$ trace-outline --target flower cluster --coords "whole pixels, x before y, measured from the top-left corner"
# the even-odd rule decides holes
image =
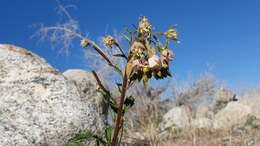
[[[168,47],[168,40],[165,45],[161,45],[163,44],[158,40],[156,36],[152,37],[150,37],[154,35],[151,31],[152,29],[152,25],[151,25],[146,17],[142,17],[139,22],[139,26],[136,31],[138,34],[134,40],[130,49],[130,59],[132,67],[132,72],[131,76],[132,80],[139,80],[139,81],[143,79],[144,82],[147,82],[152,76],[156,79],[162,79],[168,76],[171,76],[169,69],[169,64],[171,60],[172,62],[174,55],[173,53]],[[167,40],[169,39],[169,40],[173,40],[177,41],[177,32],[175,28],[171,28],[167,31],[162,33],[157,33],[165,36]]]
[[[138,28],[140,33],[143,34],[150,33],[152,29],[152,25],[151,25],[146,17],[141,17],[139,23],[139,27]]]
[[[148,53],[146,52],[149,50],[145,50],[140,54],[133,55],[132,64],[133,77],[134,79],[138,79],[141,80],[143,76],[144,78],[142,79],[148,78],[148,79],[152,77],[153,76],[157,79],[161,79],[167,77],[167,76],[171,76],[169,70],[169,63],[173,58],[173,54],[171,50],[167,49],[163,49],[159,52],[160,54],[161,55],[154,54],[156,53],[146,56],[144,55]]]
[[[114,47],[112,46],[116,44],[116,40],[111,36],[109,36],[111,35],[107,36],[103,38],[103,42],[105,45],[106,46],[110,48]]]

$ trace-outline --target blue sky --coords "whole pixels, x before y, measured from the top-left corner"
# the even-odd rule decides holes
[[[177,46],[172,44],[171,46],[177,56],[172,67],[172,71],[177,79],[184,79],[190,74],[196,76],[206,71],[209,65],[218,79],[225,80],[233,88],[241,88],[260,85],[260,0],[163,0],[159,1],[145,0],[112,0],[108,1],[104,0],[60,0],[65,4],[75,4],[77,9],[71,11],[72,15],[80,22],[82,31],[88,33],[91,38],[98,38],[115,30],[121,31],[124,27],[137,21],[139,17],[143,15],[148,17],[157,30],[167,30],[168,26],[177,23],[180,34],[181,44]],[[57,4],[55,0],[0,0],[0,43],[5,43],[14,44],[29,49],[34,52],[45,58],[48,62],[61,71],[71,68],[87,68],[82,49],[76,45],[72,48],[70,56],[58,55],[56,51],[51,49],[48,42],[42,43],[37,43],[36,39],[29,39],[33,35],[36,29],[30,26],[33,24],[43,23],[47,25],[53,25],[59,21],[59,17],[55,11]]]

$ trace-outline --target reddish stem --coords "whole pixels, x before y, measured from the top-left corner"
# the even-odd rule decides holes
[[[125,72],[123,78],[122,93],[121,91],[120,101],[118,107],[117,115],[116,120],[115,128],[112,141],[112,146],[116,146],[118,142],[118,136],[120,129],[121,125],[120,127],[121,123],[122,115],[124,100],[126,95],[127,89],[128,78],[126,72],[127,68],[125,68]]]

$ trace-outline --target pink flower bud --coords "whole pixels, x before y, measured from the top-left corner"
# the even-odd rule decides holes
[[[146,66],[148,66],[148,62],[145,60],[135,59],[134,61],[133,59],[132,66],[134,70],[138,70]]]

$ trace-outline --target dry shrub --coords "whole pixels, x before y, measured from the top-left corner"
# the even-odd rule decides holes
[[[125,121],[126,123],[126,133],[125,142],[128,143],[136,143],[147,144],[153,146],[157,146],[159,143],[161,138],[159,134],[161,132],[159,128],[159,125],[162,120],[162,117],[166,112],[169,108],[169,104],[173,103],[169,100],[161,100],[160,98],[161,94],[165,92],[167,88],[167,86],[162,87],[154,89],[150,88],[146,90],[140,85],[138,85],[131,91],[135,93],[135,97],[136,101],[134,106],[129,113],[127,113]],[[162,104],[164,103],[168,103],[168,105],[166,104]]]
[[[245,129],[231,128],[229,129],[217,129],[219,130],[213,129],[183,129],[177,136],[166,139],[168,140],[161,141],[161,143],[157,146],[258,146],[260,143],[260,130],[255,129],[247,130]]]
[[[206,73],[198,79],[187,84],[176,83],[153,89],[151,87],[148,93],[146,93],[143,87],[138,86],[131,92],[135,92],[136,104],[127,115],[125,120],[126,124],[125,130],[126,134],[123,141],[131,146],[145,145],[154,146],[256,146],[257,141],[260,141],[260,130],[254,129],[249,130],[244,128],[235,127],[230,129],[221,129],[217,130],[212,128],[211,129],[185,128],[187,129],[170,128],[165,131],[160,130],[159,126],[162,121],[162,116],[170,109],[175,106],[183,105],[191,107],[194,114],[202,106],[209,106],[211,111],[213,109],[212,105],[213,97],[218,90],[225,87],[221,82],[217,81],[212,74]],[[260,89],[255,89],[255,90],[245,93],[244,96],[253,98],[260,97]],[[176,100],[169,100],[171,99],[164,100],[167,87],[173,90],[175,97],[171,98]]]
[[[216,90],[220,87],[220,83],[217,81],[213,75],[209,73],[206,73],[202,75],[201,74],[200,78],[194,81],[189,82],[185,84],[181,83],[175,83],[173,87],[173,91],[175,94],[176,101],[175,102],[177,106],[179,106],[183,105],[191,107],[193,110],[194,111],[196,110],[198,106],[207,105],[209,105],[212,100],[212,96],[215,94]]]

